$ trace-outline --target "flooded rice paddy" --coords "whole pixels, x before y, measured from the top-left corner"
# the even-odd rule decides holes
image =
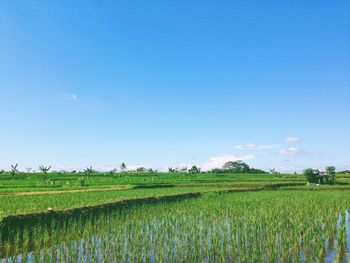
[[[3,222],[0,228],[1,239],[0,250],[0,262],[211,262],[350,262],[350,232],[349,217],[350,197],[347,191],[318,191],[314,192],[288,191],[263,191],[259,192],[229,193],[213,193],[187,199],[134,204],[126,204],[104,210],[89,210],[78,215],[63,215],[49,220],[44,217],[38,220],[21,219]]]

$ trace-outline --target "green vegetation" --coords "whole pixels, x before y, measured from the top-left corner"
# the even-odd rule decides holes
[[[19,171],[17,170],[18,164],[18,163],[14,165],[11,165],[11,170],[10,172],[13,178],[14,177],[18,174]]]
[[[336,180],[336,168],[333,166],[328,166],[327,168],[326,166],[326,171],[328,182],[331,184],[335,184]]]
[[[63,218],[58,221],[40,221],[29,227],[17,223],[16,226],[7,225],[3,230],[2,240],[3,246],[0,250],[0,257],[14,259],[20,252],[26,259],[29,255],[34,259],[44,258],[48,262],[55,260],[73,262],[115,261],[120,262],[259,262],[344,262],[349,259],[350,252],[346,246],[349,241],[349,218],[350,196],[348,192],[336,191],[317,192],[283,191],[261,191],[259,192],[227,193],[209,193],[196,198],[125,205],[106,211],[92,212],[76,218]]]
[[[51,168],[51,166],[45,166],[41,165],[40,167],[39,165],[39,169],[43,174],[43,179],[46,180],[47,180],[47,174],[48,172]]]
[[[350,242],[348,219],[350,180],[350,174],[335,174],[335,167],[327,167],[324,173],[312,169],[306,170],[304,175],[271,173],[247,173],[244,163],[226,163],[227,168],[217,172],[201,172],[199,167],[169,168],[173,172],[163,173],[144,168],[141,172],[97,172],[91,166],[80,172],[49,172],[50,167],[42,166],[41,172],[19,172],[16,165],[11,171],[4,171],[0,177],[0,257],[12,261],[16,255],[31,256],[35,259],[42,258],[49,262],[53,257],[67,262],[96,261],[96,256],[103,260],[112,257],[117,261],[190,262],[196,261],[223,262],[249,262],[270,261],[293,262],[338,261],[347,257],[346,238]],[[312,179],[315,184],[307,184],[308,179]]]
[[[211,171],[214,173],[247,173],[254,174],[252,173],[262,174],[266,173],[266,172],[260,169],[250,167],[249,165],[241,161],[228,161],[230,162],[226,162],[220,170],[220,168],[216,168]]]
[[[200,192],[235,189],[232,187],[223,187],[219,188],[211,187],[175,187],[177,188],[170,187],[168,188],[163,187],[159,188],[122,189],[86,192],[78,192],[55,194],[23,195],[5,195],[0,197],[0,219],[7,216],[11,215],[31,213],[44,212],[49,208],[53,208],[53,210],[63,210],[80,207],[93,206],[120,201],[122,200],[131,199],[179,194],[185,193]]]
[[[308,183],[321,184],[335,184],[336,182],[336,170],[334,166],[329,166],[327,167],[326,168],[326,172],[321,172],[317,169],[315,169],[309,168],[304,170],[304,175]]]
[[[148,173],[100,173],[92,170],[88,172],[66,173],[51,172],[46,174],[48,180],[42,180],[42,173],[17,173],[13,178],[12,173],[4,172],[0,177],[0,220],[9,215],[46,211],[48,207],[52,207],[55,211],[73,207],[88,206],[117,201],[125,198],[130,199],[161,194],[172,194],[188,192],[218,191],[232,189],[259,189],[263,188],[270,189],[293,189],[308,190],[329,188],[343,190],[350,189],[350,176],[344,174],[338,175],[336,184],[332,186],[307,186],[304,176],[300,175],[270,174],[207,173],[190,172],[186,173]]]

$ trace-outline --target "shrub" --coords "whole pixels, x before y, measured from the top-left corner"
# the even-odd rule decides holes
[[[190,167],[192,168],[188,170],[190,174],[196,174],[201,172],[201,169],[198,167],[194,165],[195,166]]]
[[[305,176],[307,181],[310,183],[320,183],[320,174],[318,170],[316,169],[308,168],[304,170],[304,176]]]
[[[85,176],[78,178],[79,184],[81,186],[88,186],[89,185],[87,177],[83,177]]]

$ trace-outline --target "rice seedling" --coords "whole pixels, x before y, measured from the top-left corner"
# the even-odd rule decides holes
[[[128,205],[105,211],[92,212],[77,218],[66,217],[29,227],[17,225],[7,237],[3,235],[1,240],[4,244],[0,250],[0,259],[12,261],[19,257],[39,261],[98,262],[320,262],[327,261],[342,262],[350,259],[349,255],[350,231],[348,210],[350,205],[350,197],[346,192],[334,191],[314,192],[288,191],[290,190],[231,193],[209,193],[200,197],[170,202],[166,201]]]

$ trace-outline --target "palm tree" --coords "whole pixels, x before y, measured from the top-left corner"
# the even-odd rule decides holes
[[[11,165],[11,172],[10,172],[13,178],[14,177],[15,177],[19,171],[18,172],[17,166],[18,168],[18,163],[15,164],[17,165]]]
[[[95,172],[92,167],[91,165],[89,168],[88,166],[85,170],[84,168],[84,173],[86,173],[90,175],[91,174]]]
[[[124,172],[127,168],[126,164],[123,162],[120,167],[122,172]]]
[[[168,167],[168,171],[169,173],[173,173],[176,172],[176,169],[172,168],[173,167]]]
[[[47,173],[51,168],[51,166],[45,166],[41,165],[40,164],[39,169],[43,174],[44,176],[44,180],[47,180]]]

